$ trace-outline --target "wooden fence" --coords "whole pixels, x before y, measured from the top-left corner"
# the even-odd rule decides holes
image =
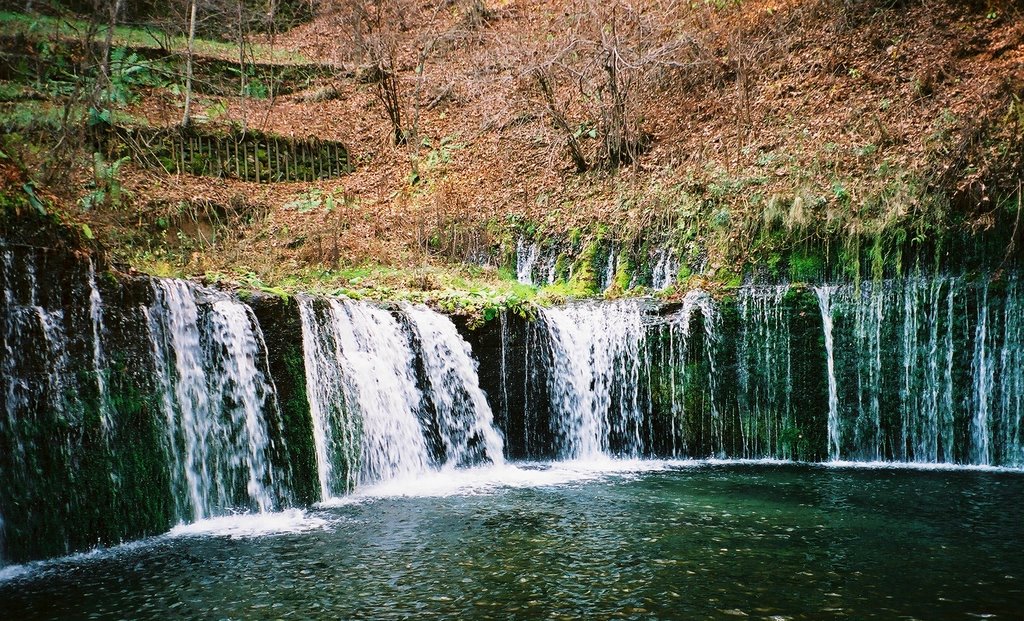
[[[96,145],[110,160],[127,155],[143,166],[164,168],[167,172],[231,178],[258,182],[309,181],[339,177],[352,171],[347,150],[342,143],[312,139],[297,139],[251,131],[236,131],[228,133],[209,133],[171,128],[106,127],[96,131]]]

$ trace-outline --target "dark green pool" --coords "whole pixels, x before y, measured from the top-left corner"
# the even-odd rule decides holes
[[[1024,619],[1024,474],[1011,472],[828,467],[774,464],[676,464],[629,472],[567,472],[563,466],[531,466],[524,472],[451,476],[468,485],[445,485],[442,477],[410,487],[421,496],[364,498],[309,512],[278,516],[279,524],[248,530],[221,521],[131,546],[22,569],[6,569],[0,587],[0,619],[394,619],[455,618],[532,619],[940,619]],[[480,483],[489,478],[511,484]]]

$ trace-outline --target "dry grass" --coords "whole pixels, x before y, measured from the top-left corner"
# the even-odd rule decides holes
[[[1022,131],[1013,125],[1011,102],[1024,92],[1024,21],[1019,3],[1010,2],[783,0],[767,2],[645,2],[643,14],[672,51],[629,96],[630,113],[651,139],[649,150],[627,167],[576,174],[527,72],[586,19],[590,3],[564,0],[513,0],[489,3],[486,21],[468,19],[471,3],[409,4],[404,29],[395,29],[397,78],[406,118],[418,118],[416,145],[394,145],[388,121],[370,86],[358,80],[362,58],[345,11],[326,2],[319,18],[276,39],[278,47],[345,67],[330,84],[271,101],[230,99],[220,120],[290,136],[315,136],[344,142],[352,152],[357,172],[344,178],[315,184],[322,191],[349,198],[343,211],[285,209],[309,188],[298,184],[268,186],[135,172],[126,182],[140,202],[200,196],[226,200],[240,192],[270,209],[230,255],[280,273],[310,265],[376,263],[402,266],[463,257],[468,246],[489,242],[487,223],[532,220],[553,235],[603,222],[624,237],[686,217],[702,217],[698,207],[680,206],[680,195],[727,202],[733,225],[724,238],[728,244],[747,245],[761,222],[778,222],[798,232],[819,221],[846,233],[867,232],[895,219],[926,215],[917,192],[928,189],[948,195],[960,212],[980,219],[1003,186],[1015,187],[1020,168],[991,169],[991,162],[1013,161],[992,151],[995,135]],[[156,124],[170,123],[179,116],[175,99],[156,92],[133,110]],[[567,118],[574,123],[595,123],[593,106],[567,83],[563,91]],[[202,256],[192,268],[222,268],[229,260]],[[420,183],[409,184],[414,167]]]

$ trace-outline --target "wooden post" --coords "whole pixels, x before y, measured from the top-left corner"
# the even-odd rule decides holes
[[[223,164],[224,154],[224,141],[222,136],[216,135],[214,143],[216,167],[217,176],[222,178],[224,175],[224,168]]]
[[[261,182],[260,174],[261,168],[260,153],[260,143],[258,139],[253,141],[254,152],[254,156],[255,180],[257,183]]]
[[[312,145],[308,141],[303,143],[307,162],[307,168],[311,182],[316,180],[315,163],[313,156],[313,152]]]
[[[203,144],[203,138],[202,134],[197,134],[195,138],[196,144],[196,152],[200,162],[201,162],[201,166],[199,169],[199,174],[202,175],[207,172],[208,160],[204,151]]]
[[[182,146],[176,136],[172,134],[169,136],[170,148],[174,161],[176,174],[181,174],[184,170]]]
[[[273,139],[274,149],[274,170],[272,176],[273,180],[277,181],[281,180],[280,174],[281,166],[280,157],[279,138],[275,135]]]
[[[311,182],[315,180],[313,169],[312,161],[311,161],[309,145],[305,140],[302,144],[303,151],[305,164],[304,169],[308,177],[308,181]]]
[[[288,174],[288,162],[289,158],[288,153],[288,140],[286,137],[285,142],[285,181],[291,181],[292,179]]]
[[[319,144],[316,142],[311,142],[310,145],[314,178],[322,178],[322,162],[320,161]],[[317,170],[319,164],[320,171]]]

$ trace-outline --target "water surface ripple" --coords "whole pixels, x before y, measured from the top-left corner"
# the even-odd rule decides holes
[[[629,619],[1019,619],[1024,601],[1024,474],[1004,472],[825,467],[769,463],[659,464],[596,469],[541,464],[463,474],[465,485],[394,488],[281,519],[281,530],[193,528],[104,553],[78,556],[10,575],[0,583],[0,619],[404,619],[413,618],[536,619],[620,618]]]

